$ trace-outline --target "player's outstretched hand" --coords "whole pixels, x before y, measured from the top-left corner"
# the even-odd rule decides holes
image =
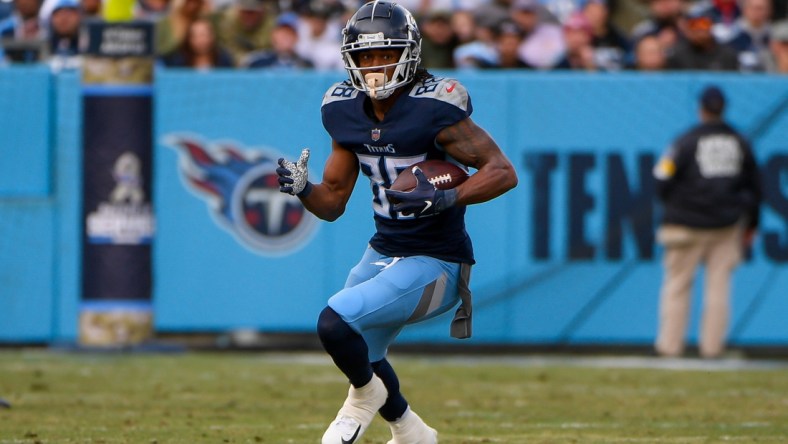
[[[413,172],[417,182],[416,187],[409,191],[399,191],[386,189],[385,192],[390,201],[394,203],[393,209],[407,216],[411,214],[418,218],[418,217],[436,214],[454,205],[456,198],[456,190],[452,189],[446,190],[438,190],[427,178],[419,167],[413,167]]]
[[[300,157],[296,163],[281,158],[277,161],[279,166],[276,170],[279,177],[278,180],[281,192],[301,197],[305,197],[311,189],[311,184],[308,180],[308,172],[307,165],[310,154],[309,148],[304,148],[301,153]]]

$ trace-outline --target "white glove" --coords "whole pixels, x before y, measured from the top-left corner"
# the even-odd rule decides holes
[[[304,148],[296,164],[281,157],[278,161],[279,166],[276,170],[279,177],[280,191],[286,193],[293,195],[299,195],[303,198],[311,189],[311,184],[308,180],[308,173],[307,164],[310,154],[309,148]]]

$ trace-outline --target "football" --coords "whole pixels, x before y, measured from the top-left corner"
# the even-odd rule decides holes
[[[412,165],[401,172],[390,187],[391,190],[402,191],[411,191],[416,185],[416,179],[412,171],[413,166],[418,166],[422,171],[430,182],[438,189],[443,190],[454,188],[468,179],[469,175],[463,168],[451,162],[440,160],[425,160]]]

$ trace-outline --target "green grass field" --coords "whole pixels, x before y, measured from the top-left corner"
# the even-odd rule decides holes
[[[0,396],[12,404],[12,409],[0,409],[0,443],[316,443],[346,396],[346,382],[326,356],[318,353],[293,353],[73,354],[40,350],[0,350]],[[788,443],[788,365],[765,368],[749,367],[734,370],[703,366],[693,369],[624,368],[614,365],[579,365],[570,359],[523,360],[512,357],[467,357],[433,358],[396,354],[390,358],[400,375],[403,388],[415,411],[440,432],[440,443],[752,443]],[[379,417],[365,436],[364,443],[385,443],[389,438],[387,425]],[[659,366],[659,360],[642,360],[647,365]]]

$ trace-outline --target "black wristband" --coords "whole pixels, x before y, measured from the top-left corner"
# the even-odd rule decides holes
[[[300,198],[305,198],[312,192],[313,186],[311,182],[307,181],[306,184],[301,192],[297,193],[296,196]]]

